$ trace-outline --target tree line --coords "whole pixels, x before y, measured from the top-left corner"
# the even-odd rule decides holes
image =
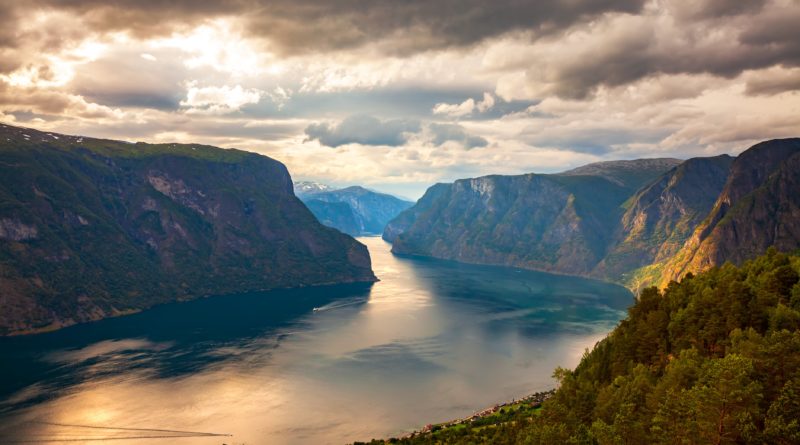
[[[557,391],[539,410],[520,410],[501,417],[493,424],[471,425],[371,443],[432,444],[580,444],[595,445],[662,444],[800,444],[800,257],[770,249],[767,253],[738,267],[730,264],[671,283],[663,290],[652,287],[644,290],[623,321],[603,340],[585,354],[575,370],[559,368],[553,373],[559,383]]]

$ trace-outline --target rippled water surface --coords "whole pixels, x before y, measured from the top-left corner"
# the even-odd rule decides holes
[[[553,387],[552,370],[557,366],[574,367],[583,351],[605,335],[623,315],[634,298],[624,288],[600,282],[527,271],[392,256],[389,245],[378,238],[361,238],[371,252],[375,272],[381,281],[371,286],[354,285],[225,296],[161,306],[139,314],[82,325],[47,334],[0,339],[0,443],[102,443],[111,439],[118,444],[336,444],[401,434],[431,422],[461,417],[491,404]]]

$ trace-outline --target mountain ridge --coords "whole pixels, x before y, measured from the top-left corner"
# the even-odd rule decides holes
[[[292,180],[285,166],[270,158],[253,153],[194,144],[156,144],[132,143],[58,134],[2,125],[0,129],[0,297],[4,310],[0,317],[0,334],[55,328],[143,309],[159,303],[208,295],[338,283],[375,281],[366,247],[348,236],[321,225],[293,194]]]
[[[666,273],[661,282],[662,286],[688,272],[698,272],[728,261],[738,264],[763,252],[772,245],[783,251],[790,251],[800,247],[800,164],[800,137],[765,141],[751,147],[740,155],[731,166],[731,172],[720,194],[707,218],[700,224],[678,254],[667,265]]]
[[[783,251],[800,248],[800,213],[798,173],[800,169],[800,139],[779,139],[756,144],[736,158],[725,155],[681,161],[665,158],[595,163],[552,175],[533,174],[513,176],[492,175],[433,185],[416,205],[389,222],[384,232],[384,239],[393,243],[393,252],[470,262],[511,266],[604,279],[624,284],[635,291],[650,284],[665,285],[689,271],[698,272],[730,260],[737,263],[762,253],[773,243]],[[705,262],[692,252],[693,244],[700,244],[710,233],[714,236],[703,244]],[[498,187],[516,203],[508,204],[506,199],[490,196]],[[725,252],[710,259],[708,253],[721,249],[712,243],[727,246]],[[755,225],[748,223],[756,209],[761,222]],[[764,231],[777,234],[768,241],[762,241]],[[731,226],[727,221],[733,221],[740,231],[719,229]],[[467,184],[482,184],[471,189]]]
[[[600,260],[613,234],[616,220],[622,213],[622,205],[632,192],[676,164],[678,160],[643,160],[644,168],[632,175],[628,167],[638,161],[624,161],[597,166],[604,167],[602,175],[588,175],[573,171],[562,174],[530,174],[510,176],[494,175],[458,180],[451,184],[438,184],[430,188],[418,203],[424,210],[412,208],[391,221],[384,232],[384,239],[393,243],[393,252],[401,254],[417,254],[462,261],[530,268],[549,272],[588,276]],[[604,168],[624,164],[624,170]]]

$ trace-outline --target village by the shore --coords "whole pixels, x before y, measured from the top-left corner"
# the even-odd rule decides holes
[[[547,391],[534,393],[519,399],[512,399],[511,401],[494,405],[462,418],[435,424],[428,424],[421,429],[407,434],[401,437],[404,438],[413,437],[420,434],[430,433],[436,430],[452,427],[462,424],[469,424],[494,414],[505,408],[521,404],[528,404],[533,408],[537,408],[541,406],[543,402],[553,396],[555,389]]]

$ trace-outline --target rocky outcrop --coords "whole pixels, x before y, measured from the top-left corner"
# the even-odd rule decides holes
[[[135,144],[51,134],[1,125],[0,134],[0,334],[62,326],[143,309],[159,303],[207,295],[348,282],[374,282],[366,247],[336,230],[322,226],[293,193],[290,175],[280,162],[252,153],[191,144]]]
[[[711,211],[682,248],[668,263],[661,284],[665,285],[670,279],[677,279],[689,272],[699,272],[728,261],[737,264],[761,254],[771,245],[782,251],[791,251],[800,248],[800,138],[765,141],[743,152],[733,163],[726,183]]]
[[[652,283],[663,270],[664,263],[673,257],[712,208],[724,185],[734,158],[727,155],[690,159],[671,169],[654,182],[639,190],[626,204],[627,208],[621,219],[608,252],[592,273],[595,276],[616,281],[623,281],[634,289],[645,283]]]

